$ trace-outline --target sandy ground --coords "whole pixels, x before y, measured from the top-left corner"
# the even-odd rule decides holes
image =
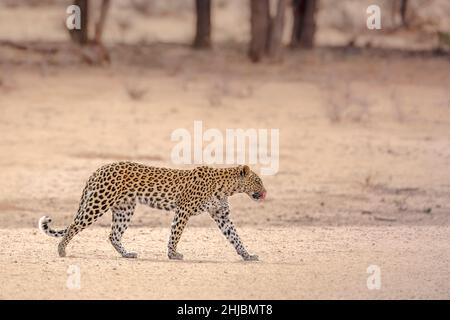
[[[45,9],[0,9],[0,21],[9,26],[17,19],[22,23],[16,28],[0,28],[0,39],[17,41],[28,50],[0,42],[0,250],[0,298],[423,298],[449,298],[450,177],[450,59],[444,55],[373,50],[319,48],[312,51],[286,51],[282,63],[253,65],[246,58],[245,33],[236,27],[227,36],[225,26],[233,22],[230,11],[219,18],[214,47],[211,51],[196,51],[187,46],[192,35],[185,25],[191,18],[172,17],[165,27],[164,40],[144,28],[142,16],[128,32],[105,35],[111,56],[111,65],[89,66],[82,62],[77,50],[68,44],[55,8],[40,30],[24,22],[44,19]],[[242,263],[207,216],[194,217],[190,222],[180,248],[187,260],[183,262],[166,261],[165,252],[167,233],[173,216],[141,206],[137,209],[125,238],[128,247],[139,252],[140,258],[134,261],[119,259],[106,239],[111,219],[109,213],[73,241],[66,260],[56,256],[56,241],[39,234],[35,224],[42,215],[51,215],[56,226],[67,226],[73,218],[85,181],[94,170],[103,164],[121,160],[131,160],[155,166],[181,167],[172,163],[170,153],[175,144],[169,139],[174,129],[185,128],[192,132],[194,120],[201,120],[205,128],[280,129],[279,172],[275,175],[262,177],[268,192],[266,203],[258,205],[242,194],[231,197],[232,217],[250,251],[260,255],[262,262]],[[82,289],[76,292],[66,288],[67,269],[70,264],[80,265],[82,273]],[[382,290],[367,290],[367,266],[378,265],[382,273]],[[147,34],[148,38],[138,42],[139,34]]]
[[[337,53],[319,52],[319,59],[313,54],[289,56],[283,65],[263,68],[240,62],[223,68],[207,61],[237,61],[236,52],[194,55],[189,48],[156,46],[147,48],[133,59],[137,64],[161,50],[167,54],[152,66],[138,70],[125,64],[108,68],[32,66],[5,66],[0,104],[0,218],[2,255],[0,259],[1,298],[284,298],[292,299],[309,298],[449,298],[449,267],[450,153],[449,62],[441,59],[426,60],[420,57],[382,59],[356,55],[350,60]],[[192,219],[190,228],[183,237],[182,249],[187,262],[168,262],[165,257],[165,242],[172,215],[138,206],[127,240],[128,246],[141,254],[137,261],[120,260],[107,242],[108,228],[88,230],[76,240],[70,250],[72,258],[60,259],[56,256],[56,241],[37,233],[36,222],[44,214],[52,216],[56,225],[65,227],[73,218],[85,180],[101,164],[119,160],[133,160],[152,165],[176,167],[170,162],[171,132],[179,127],[192,130],[193,120],[202,120],[207,128],[280,128],[280,169],[277,175],[262,177],[269,192],[267,201],[260,206],[241,194],[231,198],[232,216],[250,250],[261,255],[262,263],[241,263],[206,215]],[[65,288],[67,267],[73,263],[82,269],[82,290],[74,291]],[[382,290],[367,290],[367,266],[378,264],[382,272]],[[138,100],[129,97],[129,86],[142,88],[147,93]],[[347,88],[342,81],[329,82],[344,70],[341,77],[351,79]],[[111,217],[105,214],[96,226],[109,226]]]
[[[127,231],[124,241],[129,249],[137,251],[139,255],[137,260],[119,258],[110,244],[106,241],[108,230],[100,228],[88,230],[80,234],[68,249],[68,258],[58,258],[56,251],[57,242],[31,229],[15,229],[1,230],[0,243],[9,243],[8,250],[0,258],[2,273],[1,299],[17,298],[30,299],[246,299],[439,299],[450,299],[450,227],[344,227],[324,228],[320,227],[254,228],[241,228],[241,234],[251,251],[260,255],[260,262],[242,262],[218,231],[212,228],[195,228],[187,228],[178,249],[185,255],[185,261],[169,261],[165,255],[168,228],[137,228]],[[367,288],[367,268],[371,265],[379,266],[381,285],[379,290]],[[80,267],[80,289],[67,288],[68,271],[71,264]]]
[[[276,175],[262,177],[269,192],[266,204],[257,208],[245,195],[231,198],[238,224],[277,225],[305,224],[324,225],[340,225],[355,224],[384,225],[386,216],[395,224],[448,224],[450,208],[450,101],[448,87],[450,80],[450,62],[443,58],[404,57],[349,53],[351,57],[327,50],[295,55],[289,53],[282,65],[255,66],[241,59],[236,51],[197,53],[186,47],[156,45],[138,49],[118,47],[112,51],[114,65],[102,68],[38,65],[6,65],[0,103],[0,149],[2,156],[0,160],[0,225],[4,227],[33,227],[43,213],[67,225],[76,211],[83,186],[90,174],[101,165],[120,160],[132,160],[156,166],[182,167],[172,163],[170,155],[176,143],[170,140],[172,131],[183,127],[192,133],[195,120],[202,120],[204,129],[216,128],[223,132],[228,128],[274,128],[280,130],[279,171]],[[170,221],[165,215],[147,214],[152,210],[139,207],[134,226],[166,226]],[[7,48],[2,52],[13,59],[21,59],[20,52]],[[144,92],[139,99],[130,98],[130,90]],[[106,218],[99,223],[107,226],[111,219]],[[259,172],[260,165],[254,165],[254,171]],[[63,59],[63,54],[50,57]],[[196,225],[205,226],[202,219]]]

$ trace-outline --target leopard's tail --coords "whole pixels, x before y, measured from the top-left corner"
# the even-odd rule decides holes
[[[38,226],[41,231],[47,235],[53,237],[63,237],[66,232],[67,229],[60,230],[56,230],[52,229],[49,227],[49,222],[50,224],[52,220],[48,216],[44,216],[39,219],[39,221]]]

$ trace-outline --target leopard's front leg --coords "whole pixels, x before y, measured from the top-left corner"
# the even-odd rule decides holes
[[[178,210],[175,214],[171,227],[171,233],[168,244],[168,255],[169,259],[178,260],[182,260],[184,256],[176,251],[177,245],[184,229],[187,223],[189,215],[185,211]]]
[[[212,218],[213,218],[220,229],[225,236],[234,247],[236,251],[243,259],[247,261],[251,261],[258,260],[258,256],[249,254],[242,242],[236,230],[232,221],[230,220],[229,215],[230,210],[227,204],[223,204],[220,208],[210,213]]]

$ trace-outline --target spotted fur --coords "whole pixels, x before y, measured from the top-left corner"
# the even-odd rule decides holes
[[[240,166],[229,168],[213,168],[204,166],[189,170],[183,170],[153,167],[131,162],[118,162],[101,167],[89,178],[83,192],[78,211],[73,222],[64,230],[54,230],[49,227],[51,219],[45,215],[39,221],[39,229],[51,237],[63,237],[57,248],[60,256],[64,258],[66,246],[75,235],[93,223],[110,209],[112,213],[112,225],[109,239],[118,253],[127,258],[137,258],[137,253],[127,251],[121,243],[121,239],[129,224],[137,203],[144,204],[154,208],[175,212],[168,244],[168,258],[173,259],[183,259],[182,255],[176,251],[177,245],[189,218],[203,212],[208,212],[220,229],[244,260],[257,260],[258,256],[249,254],[242,243],[229,216],[230,212],[228,197],[237,193],[246,193],[253,199],[257,201],[265,198],[266,191],[260,178],[246,166]]]

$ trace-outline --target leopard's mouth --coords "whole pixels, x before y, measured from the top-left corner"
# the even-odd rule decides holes
[[[252,199],[256,201],[262,201],[264,200],[266,196],[266,192],[253,192],[251,195]]]

